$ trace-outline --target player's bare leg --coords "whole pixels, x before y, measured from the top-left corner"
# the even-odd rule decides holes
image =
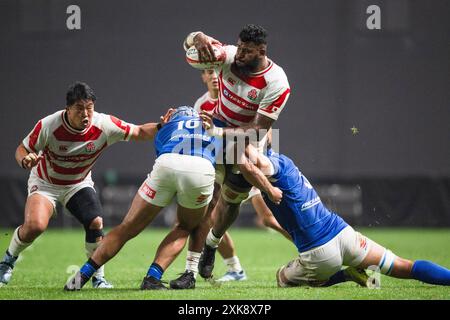
[[[215,252],[222,238],[222,237],[238,216],[240,207],[240,203],[230,203],[223,198],[223,194],[221,194],[217,204],[213,210],[212,215],[213,226],[207,236],[199,263],[199,274],[204,278],[211,278],[215,259]],[[228,195],[232,197],[234,196],[232,191],[228,188]]]
[[[366,269],[375,267],[380,273],[393,277],[403,279],[415,279],[426,283],[438,285],[450,286],[450,270],[434,263],[430,261],[421,260],[413,261],[399,257],[394,254],[390,251],[373,241],[371,241],[371,247],[369,252],[358,268]]]
[[[14,231],[10,244],[0,264],[0,286],[8,284],[11,278],[13,269],[16,261],[20,253],[33,243],[33,241],[46,230],[50,219],[53,214],[54,207],[50,201],[44,196],[35,193],[27,198],[25,209],[24,223]]]
[[[142,282],[141,289],[166,289],[160,280],[164,272],[176,258],[183,249],[187,241],[188,237],[199,224],[202,220],[207,210],[207,206],[201,208],[193,209],[186,208],[178,205],[177,215],[178,221],[170,233],[163,239],[156,252],[154,260],[149,269],[147,275]],[[195,277],[193,271],[187,270],[177,279],[170,282],[171,289],[191,289],[195,288]]]
[[[209,231],[212,226],[212,212],[217,203],[220,193],[221,188],[219,184],[215,183],[214,186],[213,198],[209,204],[206,214],[203,216],[202,220],[198,225],[191,233],[189,239],[188,256],[189,252],[198,253],[198,258],[203,248],[203,246],[206,238]],[[198,271],[197,269],[194,273],[196,274]]]
[[[77,274],[69,280],[64,289],[69,291],[80,290],[83,286],[95,272],[99,268],[111,259],[118,253],[125,243],[136,236],[150,223],[151,223],[162,208],[151,204],[146,201],[137,193],[129,210],[122,223],[109,232],[103,239],[100,245],[95,251],[89,260],[83,266]]]

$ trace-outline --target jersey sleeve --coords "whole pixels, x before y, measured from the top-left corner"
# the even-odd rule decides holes
[[[102,120],[102,126],[107,138],[108,145],[111,145],[117,142],[122,141],[129,141],[133,132],[135,125],[126,122],[116,117],[111,115],[101,114]]]
[[[280,80],[269,84],[265,95],[260,104],[257,112],[272,119],[277,120],[281,112],[284,108],[289,97],[290,93],[290,89],[289,85],[287,81]]]
[[[27,151],[35,153],[39,153],[39,151],[43,150],[47,142],[48,134],[48,130],[45,126],[46,122],[46,118],[39,120],[30,133],[24,138],[22,142]]]

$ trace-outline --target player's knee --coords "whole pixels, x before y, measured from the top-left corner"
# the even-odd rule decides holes
[[[104,233],[102,229],[88,229],[87,231],[86,229],[85,240],[88,243],[93,243],[97,242],[102,238],[104,237]]]
[[[103,219],[100,217],[96,217],[89,223],[85,225],[86,238],[85,236],[85,238],[86,242],[91,243],[97,242],[99,240],[104,236],[103,227]]]
[[[45,221],[39,220],[34,220],[26,223],[22,226],[20,234],[23,241],[28,242],[30,242],[26,240],[33,240],[45,231],[47,227],[47,223]]]
[[[384,249],[384,252],[382,256],[378,265],[379,270],[382,274],[389,275],[394,271],[394,267],[398,266],[397,265],[397,261],[400,259],[388,249]]]
[[[95,218],[89,223],[89,229],[94,230],[99,230],[103,228],[103,221],[102,217],[99,216]]]

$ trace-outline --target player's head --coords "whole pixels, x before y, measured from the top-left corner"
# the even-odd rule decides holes
[[[219,84],[217,74],[215,70],[213,69],[205,69],[207,70],[202,70],[202,74],[201,74],[203,82],[204,82],[207,87],[209,92],[212,93],[212,92],[217,93],[215,94],[216,96],[218,91],[219,89]]]
[[[171,120],[175,119],[175,118],[184,116],[193,117],[199,117],[199,115],[197,111],[193,108],[189,106],[181,106],[177,108],[174,111],[171,116]]]
[[[95,93],[86,83],[80,82],[76,82],[70,86],[66,94],[66,107],[67,115],[70,125],[77,129],[82,130],[90,126],[91,124],[94,111],[94,106],[96,99]]]
[[[252,24],[248,24],[240,32],[238,41],[237,46],[237,51],[234,62],[236,66],[239,70],[245,74],[249,73],[254,71],[265,58],[267,49],[267,41],[266,43],[267,31],[263,27],[256,25]]]

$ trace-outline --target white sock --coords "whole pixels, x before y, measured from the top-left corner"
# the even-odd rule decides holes
[[[242,267],[240,263],[239,259],[237,256],[233,256],[233,257],[226,259],[224,259],[224,262],[227,266],[228,267],[228,271],[234,272],[238,272],[242,271]]]
[[[13,234],[8,250],[9,254],[10,254],[14,257],[18,257],[20,253],[32,244],[32,242],[28,243],[21,241],[18,235],[18,231],[20,227],[17,227],[13,233]]]
[[[91,243],[85,243],[86,254],[87,258],[90,258],[94,252],[100,244],[100,240],[99,242]],[[103,278],[104,276],[104,265],[103,265],[94,273],[93,277],[99,278]]]
[[[206,240],[206,244],[212,248],[217,248],[222,238],[223,237],[217,238],[213,233],[211,228],[207,236]]]
[[[195,279],[198,273],[198,265],[201,254],[201,253],[191,251],[187,251],[186,264],[186,270],[191,271],[194,273],[194,274]]]

